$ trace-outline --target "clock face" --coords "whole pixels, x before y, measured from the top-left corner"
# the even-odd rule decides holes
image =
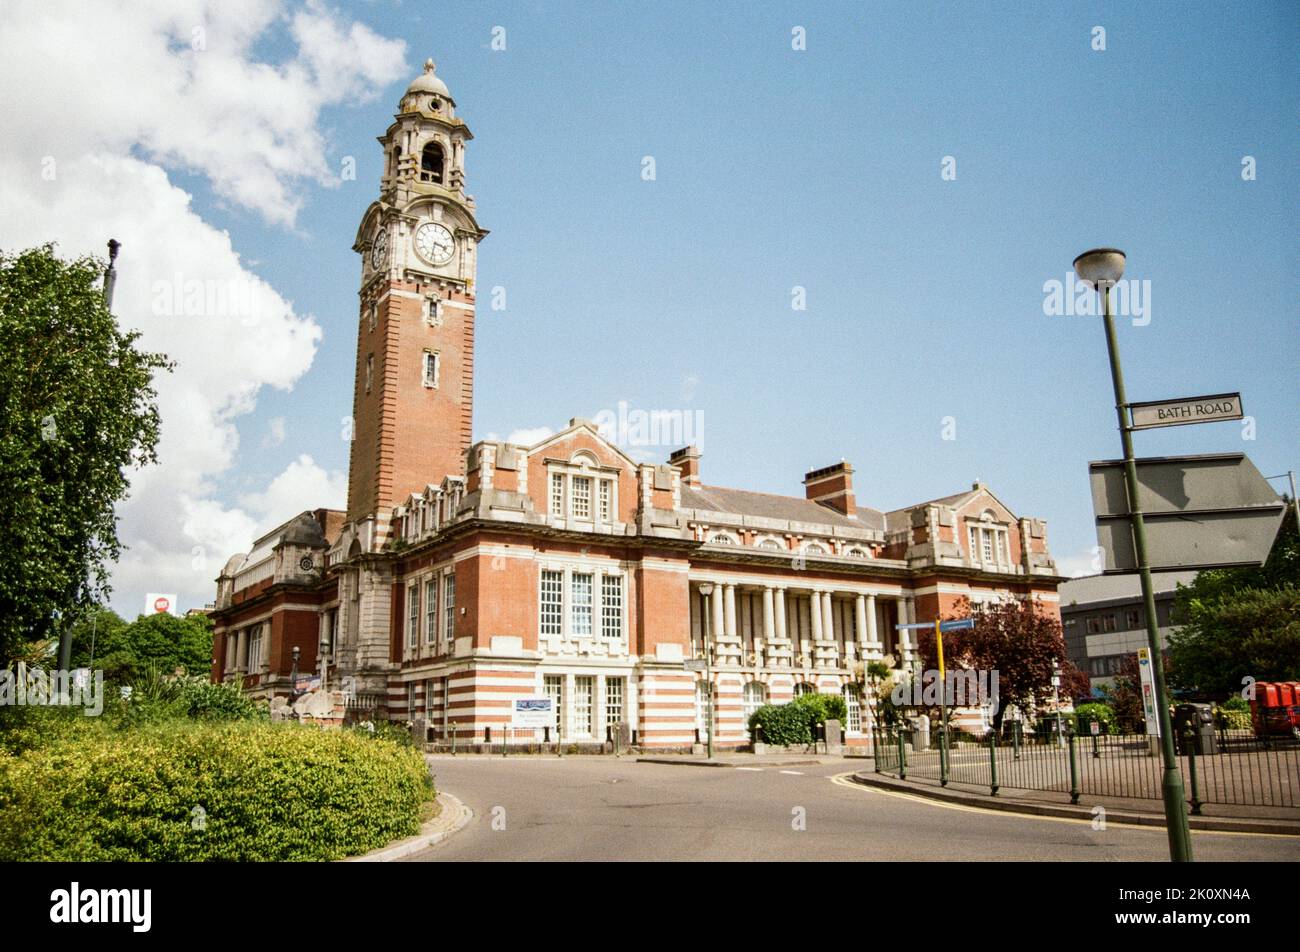
[[[372,244],[371,253],[371,263],[372,267],[377,269],[383,265],[387,258],[388,252],[388,240],[386,231],[380,231],[376,236]]]
[[[450,231],[440,223],[428,222],[419,227],[415,234],[415,248],[422,258],[435,265],[443,265],[451,260],[455,251],[454,239]]]
[[[306,571],[311,571],[314,567],[314,561],[313,557],[309,555],[305,555],[300,560],[299,565],[301,570]]]

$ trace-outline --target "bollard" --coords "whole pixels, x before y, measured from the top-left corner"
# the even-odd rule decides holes
[[[941,787],[946,787],[948,780],[947,734],[946,723],[941,724],[939,751],[940,755],[940,777]]]
[[[507,757],[508,741],[508,732],[509,726],[508,725],[503,725],[502,734],[502,739],[503,745],[502,756]]]
[[[1191,810],[1192,815],[1201,815],[1202,802],[1199,796],[1199,788],[1196,762],[1196,746],[1197,740],[1189,730],[1185,734],[1190,776]]]
[[[1079,778],[1076,751],[1076,737],[1072,732],[1068,737],[1069,755],[1069,762],[1071,782],[1070,796],[1072,804],[1078,804],[1080,795]]]
[[[873,729],[872,735],[873,739],[873,755],[874,773],[881,773],[881,759],[880,755],[882,748],[881,741],[882,735],[880,729]]]
[[[1094,759],[1100,759],[1101,756],[1099,751],[1098,742],[1098,736],[1094,734],[1092,737],[1092,746],[1093,750],[1092,755]]]
[[[991,788],[991,795],[996,797],[999,787],[997,777],[996,746],[996,733],[991,732],[989,737]]]
[[[456,753],[456,742],[457,738],[456,727],[456,723],[453,719],[451,723],[451,752],[454,757]]]
[[[903,734],[900,730],[898,739],[899,749],[899,780],[906,780],[906,747]]]
[[[1019,721],[1013,721],[1013,731],[1014,759],[1018,761],[1020,758],[1020,744],[1021,730]]]

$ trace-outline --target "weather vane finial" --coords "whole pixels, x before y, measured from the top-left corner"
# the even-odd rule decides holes
[[[434,62],[431,57],[425,60],[424,69],[426,73],[430,73],[434,71],[436,67]]]

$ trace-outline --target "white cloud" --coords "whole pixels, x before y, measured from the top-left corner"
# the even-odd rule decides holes
[[[273,448],[283,444],[286,437],[286,421],[284,417],[278,416],[267,421],[267,432],[261,443],[262,448]]]
[[[1060,575],[1072,578],[1099,574],[1103,570],[1100,554],[1095,547],[1090,549],[1064,556],[1056,556],[1057,568]]]
[[[264,533],[306,509],[322,507],[340,509],[346,504],[347,476],[340,472],[327,472],[316,464],[310,456],[305,454],[300,456],[272,481],[264,492],[241,495],[240,506],[257,516],[256,536]],[[234,510],[235,514],[242,515],[241,510]]]
[[[191,196],[169,180],[168,167],[206,175],[221,196],[255,210],[268,222],[291,227],[307,186],[334,182],[324,136],[318,126],[322,106],[372,97],[380,86],[404,74],[403,44],[341,19],[313,1],[293,12],[252,0],[81,4],[46,2],[7,3],[0,10],[0,123],[0,248],[17,249],[55,240],[62,255],[103,254],[109,236],[123,242],[113,309],[122,325],[140,330],[143,348],[166,352],[177,369],[157,379],[163,425],[158,466],[132,473],[131,498],[119,508],[120,536],[128,548],[114,574],[114,603],[131,612],[143,590],[177,591],[185,607],[212,599],[214,578],[227,555],[248,549],[254,535],[303,509],[342,504],[346,480],[300,455],[265,489],[229,507],[217,498],[223,477],[238,463],[238,419],[253,410],[264,386],[289,391],[310,367],[322,330],[242,261],[228,234],[212,227],[191,208]],[[256,61],[253,47],[278,30],[296,44],[277,65]],[[272,420],[267,440],[283,443],[284,427]]]
[[[549,437],[555,432],[552,428],[544,426],[517,429],[510,432],[506,438],[505,442],[525,447],[529,447],[544,440]]]
[[[265,0],[162,0],[152,3],[86,3],[30,0],[5,4],[0,42],[0,87],[7,91],[5,123],[8,139],[21,144],[28,161],[51,155],[59,164],[87,153],[140,154],[164,166],[196,172],[208,178],[219,195],[260,212],[268,221],[292,225],[302,202],[301,183],[338,184],[318,122],[323,106],[372,99],[379,88],[405,75],[404,42],[384,39],[362,25],[345,23],[314,1],[293,13]],[[286,29],[297,45],[294,57],[272,65],[253,58],[253,46],[274,30]]]

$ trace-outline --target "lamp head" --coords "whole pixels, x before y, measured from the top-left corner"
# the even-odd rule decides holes
[[[1124,272],[1126,257],[1123,251],[1112,248],[1098,248],[1084,252],[1075,258],[1073,264],[1076,273],[1082,281],[1095,287],[1112,285],[1120,279]]]
[[[713,592],[713,585],[710,583],[703,583],[699,585],[699,590],[702,595],[707,597]]]

